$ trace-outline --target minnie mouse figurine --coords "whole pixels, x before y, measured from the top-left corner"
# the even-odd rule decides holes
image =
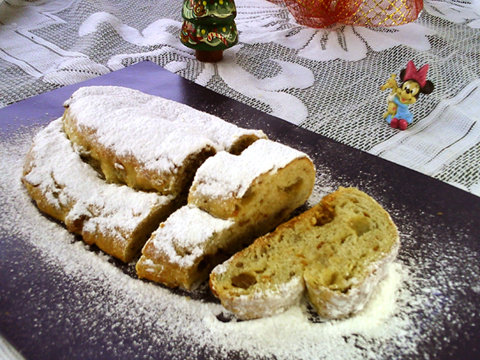
[[[434,87],[433,83],[426,79],[429,66],[428,63],[417,70],[413,61],[409,61],[405,69],[400,72],[400,77],[402,84],[398,87],[396,80],[396,76],[394,73],[385,84],[381,86],[381,90],[392,89],[391,93],[388,97],[388,110],[384,113],[383,118],[389,123],[392,128],[397,128],[404,131],[413,120],[413,116],[407,106],[416,102],[420,93],[429,94],[433,91]]]

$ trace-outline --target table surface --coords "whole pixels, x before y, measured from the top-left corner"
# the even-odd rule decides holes
[[[409,197],[441,198],[432,204],[446,206],[434,213],[449,212],[447,207],[462,209],[454,218],[444,217],[437,225],[447,227],[449,232],[466,223],[466,248],[478,251],[478,232],[471,230],[478,221],[478,203],[474,199],[480,195],[480,2],[424,1],[425,9],[414,23],[392,28],[367,28],[338,25],[328,29],[314,29],[299,25],[284,6],[264,0],[237,0],[236,22],[240,35],[240,43],[224,52],[224,60],[216,64],[199,63],[191,51],[180,43],[181,1],[164,1],[128,0],[121,2],[74,0],[31,1],[4,0],[0,5],[0,107],[5,107],[0,114],[0,128],[8,134],[28,125],[44,123],[62,109],[43,109],[43,101],[32,98],[37,110],[25,110],[21,101],[43,93],[46,104],[59,103],[50,90],[63,89],[62,96],[83,81],[95,79],[109,83],[117,78],[115,71],[146,60],[214,92],[202,100],[203,92],[184,85],[186,91],[172,92],[153,78],[141,78],[146,90],[157,91],[187,103],[194,103],[231,121],[236,121],[235,109],[242,111],[252,108],[260,111],[252,121],[259,127],[265,126],[258,120],[273,124],[275,136],[294,146],[303,146],[300,128],[321,135],[335,154],[343,143],[360,151],[343,165],[347,174],[358,169],[357,158],[367,153],[392,163],[414,170],[396,181],[396,191]],[[423,96],[411,108],[415,120],[406,131],[393,130],[382,118],[388,95],[379,89],[391,74],[398,74],[410,59],[418,66],[430,64],[428,78],[436,84],[433,94]],[[377,179],[388,168],[396,176],[400,168],[383,165],[376,169],[359,169]],[[449,186],[442,187],[440,182],[448,183],[463,190],[454,192]],[[272,115],[296,126],[292,126],[260,113]],[[473,309],[473,318],[478,317],[478,307]],[[428,189],[428,178],[436,185]],[[184,83],[173,76],[176,85]],[[236,102],[225,101],[223,95]],[[469,266],[478,267],[478,260]],[[458,350],[459,342],[452,347]]]

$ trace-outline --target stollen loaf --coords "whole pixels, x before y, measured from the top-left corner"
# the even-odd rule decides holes
[[[96,245],[105,252],[126,262],[130,261],[138,254],[150,235],[166,217],[186,202],[189,187],[197,169],[208,157],[223,151],[239,154],[255,140],[267,138],[261,130],[242,129],[219,118],[173,101],[150,95],[132,89],[115,86],[91,86],[78,89],[64,104],[65,110],[61,119],[53,122],[38,134],[26,159],[22,180],[28,192],[41,211],[63,222],[69,231],[80,234],[85,242]]]

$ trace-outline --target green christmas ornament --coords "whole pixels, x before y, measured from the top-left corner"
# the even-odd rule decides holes
[[[222,59],[224,50],[234,45],[238,42],[238,34],[234,20],[236,13],[236,7],[233,0],[184,0],[182,10],[183,23],[180,36],[182,43],[186,46],[195,49],[195,55],[199,61],[214,62]]]

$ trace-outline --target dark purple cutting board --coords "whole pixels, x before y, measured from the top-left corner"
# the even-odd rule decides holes
[[[401,231],[414,228],[411,238],[401,249],[400,259],[406,259],[420,249],[423,243],[448,239],[444,232],[462,231],[463,236],[454,245],[468,251],[480,253],[480,198],[416,172],[322,137],[211,91],[173,74],[150,62],[143,62],[79,84],[64,87],[20,102],[0,110],[0,140],[9,137],[21,127],[47,123],[62,115],[62,104],[78,87],[89,85],[120,85],[138,89],[148,93],[172,99],[211,113],[241,126],[262,129],[269,137],[302,150],[311,156],[318,168],[327,169],[331,177],[342,179],[342,184],[367,189],[381,204],[396,204],[396,208],[405,209],[404,213],[394,215],[394,220]],[[165,334],[165,348],[141,348],[131,346],[142,334],[131,333],[130,343],[124,341],[116,347],[115,353],[110,353],[108,344],[117,343],[117,333],[121,333],[123,323],[111,334],[100,333],[94,328],[82,329],[81,317],[89,317],[88,305],[80,309],[69,302],[68,291],[76,285],[68,279],[59,277],[42,265],[40,257],[27,246],[21,246],[22,241],[7,234],[0,234],[0,333],[28,359],[43,359],[66,358],[70,359],[167,358],[165,349],[171,354],[176,344],[170,344]],[[429,319],[417,325],[433,329],[435,336],[419,344],[420,357],[463,359],[480,358],[480,294],[472,289],[452,287],[438,296],[455,298],[454,309],[449,316],[455,320],[455,327],[443,318],[440,325]],[[77,314],[64,326],[50,326],[52,311],[38,311],[38,309],[59,309],[59,317],[68,318],[68,311]],[[478,284],[479,274],[461,274],[452,272],[452,278],[461,278],[464,283]],[[209,350],[192,348],[191,352],[198,358],[209,358]],[[434,277],[439,268],[434,265],[425,270],[425,278]],[[402,349],[394,349],[395,358],[402,358]],[[29,272],[22,271],[28,262]]]

